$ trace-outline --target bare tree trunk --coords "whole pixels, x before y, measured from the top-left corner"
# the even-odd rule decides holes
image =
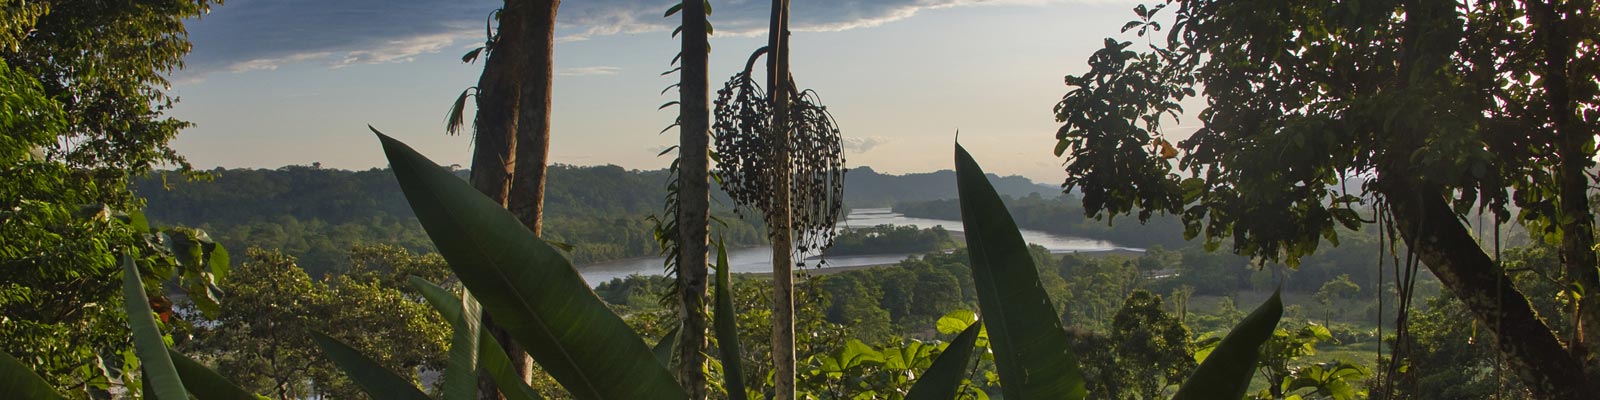
[[[709,205],[709,140],[708,25],[704,0],[683,0],[682,27],[680,86],[680,132],[677,222],[679,250],[676,261],[679,286],[682,324],[678,352],[678,379],[691,399],[704,399],[707,394],[704,372],[707,324],[706,311]]]
[[[768,93],[774,103],[772,127],[775,140],[777,166],[774,179],[774,203],[778,208],[767,219],[770,231],[773,259],[773,299],[774,305],[772,353],[774,365],[774,387],[776,400],[792,400],[795,396],[795,369],[794,310],[792,268],[791,179],[789,146],[790,138],[788,119],[789,97],[788,18],[789,0],[774,0],[769,44],[771,51],[768,57]]]

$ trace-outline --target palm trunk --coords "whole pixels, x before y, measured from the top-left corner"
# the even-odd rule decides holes
[[[678,353],[678,379],[691,399],[705,399],[707,394],[704,372],[707,325],[706,311],[709,208],[709,129],[710,113],[709,104],[707,16],[705,12],[705,0],[683,0],[682,27],[680,86],[680,132],[677,222],[679,250],[676,259],[682,323]]]
[[[773,296],[774,308],[772,354],[774,365],[774,387],[776,400],[792,400],[795,395],[795,365],[794,310],[792,274],[792,246],[789,147],[790,135],[788,123],[789,90],[788,28],[787,30],[789,0],[774,0],[773,5],[769,46],[772,50],[768,58],[768,94],[774,102],[772,128],[774,132],[777,166],[774,179],[774,204],[778,207],[767,217],[773,250]]]

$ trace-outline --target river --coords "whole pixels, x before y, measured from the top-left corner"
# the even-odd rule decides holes
[[[960,221],[907,217],[885,208],[866,208],[853,210],[838,227],[844,229],[885,225],[914,225],[925,228],[940,226],[953,232],[961,232],[964,228]],[[584,279],[592,285],[633,274],[646,275],[658,275],[662,273],[662,257],[640,257],[582,265],[577,267]],[[1067,253],[1118,250],[1142,251],[1142,249],[1121,247],[1106,241],[1059,235],[1034,230],[1020,230],[1025,241],[1042,246],[1057,254]],[[771,247],[761,246],[733,249],[728,252],[729,261],[735,273],[771,273]],[[850,267],[891,264],[907,259],[912,254],[870,254],[866,255],[832,256],[826,258],[826,267]],[[805,263],[808,268],[817,268],[823,260],[813,255],[806,258]]]

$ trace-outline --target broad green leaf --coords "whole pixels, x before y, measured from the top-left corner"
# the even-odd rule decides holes
[[[941,334],[957,334],[963,332],[977,320],[977,314],[968,310],[956,310],[948,313],[938,319],[935,325],[937,330]]]
[[[681,325],[674,328],[670,331],[652,348],[652,352],[657,361],[664,367],[670,367],[673,356],[673,350],[676,346],[681,327]]]
[[[447,364],[443,374],[442,397],[447,400],[473,400],[478,398],[478,368],[480,313],[476,300],[472,298],[470,291],[463,290],[460,300],[447,290],[418,277],[412,276],[409,280],[410,285],[419,291],[452,327],[452,335]]]
[[[324,354],[329,359],[366,393],[373,399],[396,399],[429,400],[428,396],[423,393],[408,379],[402,377],[342,342],[317,331],[307,331]]]
[[[511,400],[537,400],[542,399],[515,371],[506,352],[501,345],[484,331],[477,330],[479,337],[475,342],[477,347],[476,361],[478,370],[487,372],[505,397]],[[453,329],[462,329],[455,323],[461,315],[468,317],[459,321],[472,321],[474,325],[481,321],[476,300],[470,297],[470,291],[464,293],[464,297],[471,303],[473,312],[462,314],[462,299],[458,299],[447,290],[423,279],[410,276],[410,284],[425,296],[424,297],[446,320],[451,322]],[[476,384],[475,375],[470,381]],[[456,349],[452,348],[452,358]]]
[[[982,323],[971,324],[957,336],[935,360],[911,388],[905,400],[943,400],[956,398],[968,367]]]
[[[716,279],[714,293],[714,310],[713,323],[723,369],[724,385],[731,400],[745,400],[747,396],[743,379],[741,351],[738,339],[737,322],[738,313],[733,302],[733,293],[731,281],[731,269],[728,260],[725,245],[719,238],[716,269]]]
[[[1280,294],[1276,293],[1231,330],[1182,385],[1173,400],[1202,399],[1242,398],[1246,393],[1256,367],[1261,345],[1271,336],[1283,312]]]
[[[507,330],[547,372],[577,399],[615,399],[684,398],[684,392],[667,369],[658,364],[644,341],[602,302],[561,253],[538,238],[505,209],[469,186],[466,182],[396,140],[378,133],[397,179],[417,217],[457,276],[501,327]]]
[[[256,400],[262,397],[241,388],[231,381],[200,363],[176,351],[169,349],[167,350],[186,389],[198,399],[203,400]]]
[[[1012,399],[1082,399],[1086,394],[1086,388],[1059,317],[1040,282],[1037,269],[1016,225],[982,170],[959,143],[956,147],[956,169],[960,205],[982,319],[987,327],[1004,397]]]
[[[0,398],[15,399],[65,399],[54,390],[51,385],[28,367],[8,353],[0,351]]]
[[[131,256],[123,256],[124,267],[123,288],[126,315],[134,337],[135,351],[141,361],[145,377],[150,384],[144,388],[147,395],[152,394],[161,399],[188,399],[188,394],[170,356],[162,335],[158,328],[136,266]]]

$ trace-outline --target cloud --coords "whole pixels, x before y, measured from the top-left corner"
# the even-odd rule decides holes
[[[272,70],[287,64],[318,63],[334,68],[362,64],[407,62],[422,54],[458,49],[485,40],[488,17],[504,2],[489,0],[234,0],[213,8],[212,13],[188,24],[195,49],[187,60],[189,74],[202,75],[218,71],[239,72]],[[925,10],[978,5],[1035,5],[1067,1],[1096,2],[1103,0],[823,0],[796,4],[791,19],[795,31],[837,31],[876,26],[912,17]],[[556,37],[564,43],[597,36],[668,31],[677,25],[677,18],[662,18],[662,13],[678,0],[568,0],[560,5]],[[718,35],[765,35],[771,2],[754,0],[713,0],[712,22]]]
[[[619,67],[609,66],[590,66],[588,67],[576,67],[563,69],[555,74],[565,76],[583,76],[606,75],[614,75],[623,70]]]
[[[842,146],[846,151],[854,153],[864,153],[878,146],[888,142],[889,140],[882,137],[870,136],[868,137],[846,137],[842,139]]]

